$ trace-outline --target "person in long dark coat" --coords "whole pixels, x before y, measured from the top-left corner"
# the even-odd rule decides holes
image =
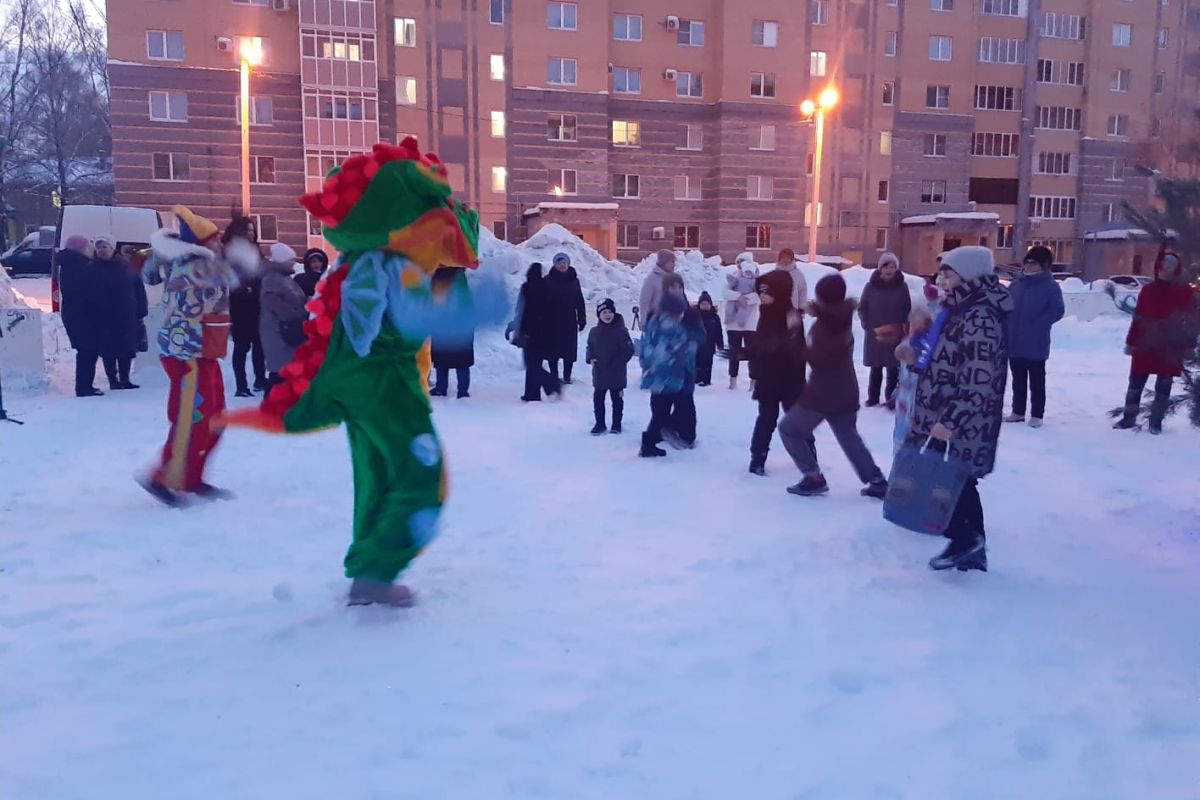
[[[749,473],[765,476],[765,464],[781,410],[786,413],[802,393],[806,382],[806,344],[801,312],[792,305],[794,285],[787,271],[774,270],[759,277],[756,282],[760,300],[760,312],[755,336],[750,351],[750,361],[756,376],[753,395],[759,406],[751,440]],[[810,442],[809,447],[815,447],[815,442]]]
[[[233,353],[233,366],[237,397],[253,397],[246,375],[246,358],[250,355],[255,379],[253,387],[254,391],[261,391],[265,388],[267,381],[264,353],[260,335],[261,299],[261,279],[256,275],[246,275],[239,286],[230,295],[229,303],[231,322],[231,333],[234,344]],[[247,217],[238,217],[231,222],[220,240],[225,246],[235,239],[243,239],[257,248],[258,240],[253,220]]]
[[[431,355],[435,378],[434,385],[430,392],[431,396],[446,396],[448,392],[449,370],[456,370],[457,398],[461,399],[469,397],[470,379],[470,369],[474,364],[474,331],[469,340],[462,340],[436,335],[431,337]],[[453,290],[465,293],[469,297],[469,289],[465,270],[460,268],[440,267],[431,277],[431,287],[434,294],[447,292]]]
[[[583,295],[576,270],[571,266],[569,256],[565,253],[559,253],[554,256],[553,268],[544,280],[548,301],[550,342],[546,355],[552,375],[566,384],[571,384],[573,366],[578,356],[578,336],[588,326]],[[560,360],[562,364],[562,372],[558,372]]]
[[[911,298],[897,257],[890,251],[881,255],[876,269],[862,292],[858,306],[858,313],[865,332],[862,363],[870,369],[865,407],[874,407],[880,404],[884,373],[887,380],[883,400],[893,407],[891,399],[897,386],[899,375],[899,363],[895,355],[895,348],[903,337],[904,328],[911,310]]]
[[[114,241],[105,235],[95,239],[95,254],[91,263],[91,269],[97,283],[100,320],[100,352],[111,391],[140,388],[130,381],[130,370],[140,342],[140,325],[138,287],[140,280],[134,273],[127,262],[117,254]]]
[[[521,399],[526,402],[541,401],[543,390],[547,396],[561,396],[561,384],[557,377],[545,369],[544,362],[551,343],[549,301],[542,272],[544,266],[539,262],[533,262],[528,269],[526,279],[519,293],[514,340],[514,344],[522,348],[526,374],[525,379],[525,390]]]
[[[64,242],[64,246],[56,255],[59,272],[59,287],[61,295],[61,318],[76,356],[75,392],[77,397],[101,396],[103,392],[93,386],[97,361],[100,355],[101,321],[98,284],[89,258],[90,241],[82,235],[72,235]]]

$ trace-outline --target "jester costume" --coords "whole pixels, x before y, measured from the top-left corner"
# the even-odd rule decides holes
[[[422,155],[411,136],[399,146],[378,143],[370,154],[353,156],[329,174],[322,191],[301,197],[301,204],[323,223],[325,238],[342,252],[331,271],[319,282],[305,327],[307,338],[259,408],[227,415],[226,423],[285,433],[302,433],[346,424],[351,453],[355,488],[354,537],[344,562],[346,576],[354,580],[350,602],[404,604],[392,586],[401,572],[433,539],[447,491],[441,444],[432,424],[426,380],[428,360],[427,336],[469,337],[476,325],[504,319],[508,309],[469,301],[460,294],[433,297],[429,278],[439,266],[474,267],[477,259],[478,215],[452,199],[446,169],[433,154]],[[489,295],[505,306],[499,285]]]

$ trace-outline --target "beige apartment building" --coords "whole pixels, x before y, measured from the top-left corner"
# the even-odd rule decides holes
[[[1197,132],[1193,112],[1200,103],[1200,2],[1192,0],[585,0],[107,0],[117,202],[164,209],[180,201],[223,220],[240,201],[237,51],[244,37],[254,37],[268,58],[251,76],[251,205],[264,237],[300,246],[321,244],[319,228],[294,202],[338,160],[379,140],[395,141],[411,133],[448,164],[455,187],[497,235],[517,242],[551,221],[566,225],[609,256],[632,261],[660,247],[693,247],[730,257],[741,251],[806,250],[808,222],[817,215],[822,253],[871,264],[885,247],[899,251],[909,271],[930,271],[937,251],[956,244],[985,243],[1005,262],[1036,241],[1050,245],[1061,263],[1081,268],[1095,260],[1085,250],[1116,239],[1095,233],[1123,228],[1120,201],[1147,202],[1152,184],[1134,168],[1187,169],[1175,156]],[[830,85],[839,90],[840,104],[827,115],[819,207],[811,206],[814,126],[798,107]]]

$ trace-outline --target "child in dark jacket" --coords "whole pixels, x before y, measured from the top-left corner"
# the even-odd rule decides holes
[[[835,274],[821,279],[816,286],[816,301],[807,309],[814,318],[807,345],[807,358],[812,370],[800,397],[778,425],[781,440],[804,477],[800,482],[788,488],[788,492],[803,496],[821,495],[829,491],[811,444],[813,432],[822,421],[827,422],[865,487],[862,491],[863,496],[881,498],[886,494],[887,482],[857,431],[856,422],[859,405],[859,392],[853,359],[853,330],[854,302],[846,300],[846,286],[842,276]]]
[[[713,361],[716,351],[724,347],[724,333],[719,314],[714,307],[709,292],[702,292],[697,303],[697,309],[706,334],[706,341],[700,345],[697,355],[697,386],[711,386]]]
[[[791,277],[785,271],[772,271],[759,276],[756,286],[760,300],[760,313],[754,338],[750,348],[750,365],[756,377],[753,396],[758,403],[758,413],[752,435],[750,473],[765,476],[765,463],[781,409],[786,413],[802,393],[806,382],[805,339],[801,312],[792,306],[793,286]]]
[[[623,319],[616,311],[614,300],[605,298],[597,307],[598,324],[589,331],[585,360],[593,369],[593,397],[595,424],[591,431],[592,435],[601,435],[607,431],[614,434],[621,434],[624,407],[623,392],[627,384],[627,365],[634,355],[633,344]],[[611,427],[606,427],[605,394],[611,396],[613,413]]]
[[[693,395],[696,375],[696,352],[706,335],[694,310],[688,309],[681,280],[676,283],[664,280],[664,293],[658,310],[647,323],[641,343],[640,360],[643,371],[641,387],[651,392],[651,420],[642,437],[640,457],[666,456],[666,452],[657,446],[664,438],[677,449],[694,447],[696,428],[695,408]]]

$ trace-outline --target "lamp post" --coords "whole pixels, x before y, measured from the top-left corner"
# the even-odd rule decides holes
[[[838,91],[831,85],[821,91],[816,102],[810,99],[804,100],[801,104],[801,111],[807,119],[815,116],[816,132],[813,167],[813,178],[810,207],[808,262],[815,263],[817,254],[817,246],[820,212],[820,193],[824,138],[824,113],[836,106],[840,98]]]
[[[241,121],[241,202],[243,215],[250,215],[250,157],[249,144],[250,122],[250,70],[252,66],[259,66],[263,57],[261,46],[249,37],[242,41],[239,52],[240,60],[240,99]]]

